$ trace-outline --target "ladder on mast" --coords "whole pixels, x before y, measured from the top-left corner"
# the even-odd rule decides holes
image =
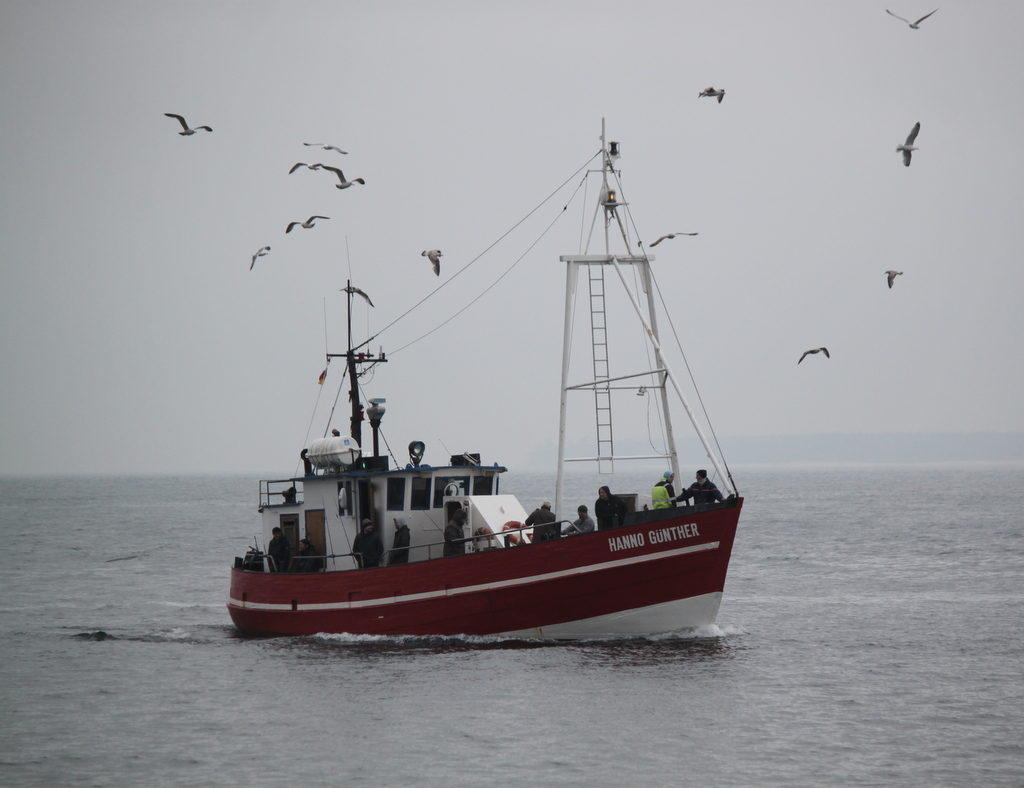
[[[599,382],[594,386],[598,474],[610,474],[614,472],[614,457],[609,358],[607,336],[604,266],[589,266],[588,270],[590,290],[590,308],[594,380]]]
[[[561,256],[561,261],[567,263],[557,470],[555,497],[556,514],[563,517],[564,468],[567,462],[598,462],[599,473],[613,473],[614,460],[664,460],[678,477],[679,465],[670,413],[668,394],[671,387],[683,406],[698,437],[722,482],[723,493],[736,494],[735,486],[711,447],[663,353],[660,343],[650,265],[655,257],[644,250],[638,255],[631,253],[627,230],[618,211],[627,205],[620,201],[617,187],[609,182],[609,176],[618,183],[614,163],[619,157],[619,143],[606,141],[602,119],[602,187],[598,209],[604,213],[604,254],[588,254]],[[607,328],[605,268],[609,266],[615,271],[644,329],[655,355],[653,368],[614,377],[610,374]],[[611,398],[613,389],[631,388],[656,394],[660,400],[665,450],[647,454],[616,457],[613,452]],[[576,288],[581,267],[587,267],[589,281],[593,376],[591,381],[570,384],[569,380]],[[597,432],[597,456],[566,458],[567,401],[570,393],[587,389],[594,390]],[[646,294],[646,310],[626,282],[623,268],[635,269],[640,282],[640,290]],[[618,226],[626,252],[614,255],[610,248],[609,229],[613,222]],[[612,385],[625,380],[626,385]]]

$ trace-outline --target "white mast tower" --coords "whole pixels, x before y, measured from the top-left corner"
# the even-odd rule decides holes
[[[731,479],[711,447],[663,353],[658,331],[650,265],[655,258],[644,250],[640,256],[631,253],[625,224],[619,212],[627,204],[622,202],[614,163],[619,157],[619,143],[606,141],[602,118],[602,183],[597,210],[604,213],[605,253],[561,256],[567,268],[559,422],[558,460],[554,510],[563,518],[564,467],[566,462],[596,462],[600,473],[613,473],[615,460],[667,460],[673,472],[679,477],[679,465],[669,408],[668,385],[672,387],[686,411],[726,494],[737,493]],[[605,309],[605,271],[609,265],[614,269],[642,324],[654,351],[655,368],[615,377],[609,377],[607,333]],[[622,388],[656,390],[661,398],[666,453],[625,456],[615,454],[612,430],[611,391]],[[591,344],[593,363],[593,380],[570,384],[569,377],[577,284],[585,267],[590,288]],[[566,457],[566,428],[569,392],[594,391],[597,438],[597,452],[594,456]],[[645,314],[636,295],[629,287],[624,271],[625,266],[635,266],[641,287],[646,294],[647,310]],[[621,254],[612,254],[609,230],[614,220],[626,251]],[[645,379],[652,382],[641,385],[636,379]]]

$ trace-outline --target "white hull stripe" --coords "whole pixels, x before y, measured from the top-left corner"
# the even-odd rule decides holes
[[[722,592],[712,592],[706,594],[640,608],[537,628],[498,633],[504,637],[568,640],[591,638],[611,639],[623,637],[634,637],[706,626],[715,623],[722,596]]]
[[[699,545],[689,546],[651,554],[646,554],[537,575],[456,588],[443,589],[399,596],[341,602],[299,604],[294,607],[290,604],[261,603],[245,601],[230,598],[228,604],[234,607],[245,609],[273,611],[316,611],[383,606],[487,591],[524,585],[589,573],[688,554],[718,549],[720,543],[716,541]]]

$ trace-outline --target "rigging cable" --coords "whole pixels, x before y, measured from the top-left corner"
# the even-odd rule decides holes
[[[395,462],[396,466],[400,468],[401,464],[391,449],[389,444],[382,430],[378,426],[378,432],[381,438],[385,443],[387,451],[391,458]]]
[[[551,222],[529,247],[491,284],[447,319],[416,339],[392,351],[391,356],[422,340],[456,318],[468,309],[490,291],[522,261],[526,256],[544,237],[561,217],[567,209],[569,204],[575,196],[579,189],[579,186],[566,204]]]
[[[656,289],[677,346],[686,368],[705,419],[726,472],[735,491],[737,489],[715,431],[691,370],[666,302],[653,271],[650,265],[652,284]],[[629,221],[639,239],[639,232],[636,227],[634,219],[626,204],[626,211]],[[616,172],[612,170],[617,185],[621,194],[621,183]],[[647,259],[647,250],[642,246],[644,258]]]
[[[348,365],[346,364],[333,405],[332,406],[323,437],[326,437],[328,431],[333,420],[333,416],[335,411],[340,394],[344,387],[344,383],[348,373]]]
[[[683,360],[705,419],[707,423],[727,475],[732,483],[733,489],[737,489],[723,451],[718,440],[716,433],[687,360],[673,322],[668,312],[668,308],[661,290],[652,272],[652,279],[660,300],[668,317],[669,324],[678,349]]]
[[[542,201],[491,244],[443,283],[436,288],[394,320],[386,325],[375,334],[353,349],[356,350],[367,345],[387,330],[402,320],[470,267],[517,228],[560,191],[579,174],[579,172],[589,166],[592,160],[600,155],[602,151],[598,151],[579,168],[547,197]],[[539,243],[540,238],[536,239]],[[407,345],[402,347],[409,347]]]
[[[303,443],[303,447],[308,444],[313,422],[315,418],[320,399],[323,391],[323,384],[318,386],[319,391],[312,410],[311,417]],[[297,476],[299,471],[299,462],[296,462],[294,475]],[[327,364],[329,369],[330,358],[328,356]],[[331,424],[328,420],[327,430]],[[335,401],[335,407],[337,402],[337,395]],[[325,367],[324,374],[328,371]],[[344,375],[341,381],[344,382]],[[326,428],[325,430],[324,437],[326,436]],[[332,406],[332,415],[334,410]],[[325,334],[326,332],[326,324],[325,326]],[[339,392],[340,395],[340,387]]]
[[[603,152],[598,151],[542,201],[472,260],[460,269],[455,274],[397,318],[356,347],[351,348],[352,352],[367,345],[387,330],[399,322],[475,263],[543,206]],[[559,214],[518,260],[503,273],[495,282],[461,310],[431,331],[392,352],[398,352],[421,340],[455,318],[504,278],[546,234],[566,209],[579,190],[579,185]],[[327,435],[348,370],[347,364],[324,431],[324,438]],[[322,391],[322,385],[311,415],[304,443],[308,442]],[[348,239],[346,235],[346,250],[351,281],[351,258],[348,252]],[[327,340],[326,311],[326,300],[324,300],[325,322],[325,343]],[[328,369],[331,360],[328,354],[327,363]],[[299,465],[297,462],[295,474],[298,474]]]

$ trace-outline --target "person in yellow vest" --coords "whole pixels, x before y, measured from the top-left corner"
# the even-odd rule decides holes
[[[654,486],[651,493],[653,509],[661,509],[674,507],[677,498],[673,487],[674,473],[670,470],[664,472],[663,476]]]

